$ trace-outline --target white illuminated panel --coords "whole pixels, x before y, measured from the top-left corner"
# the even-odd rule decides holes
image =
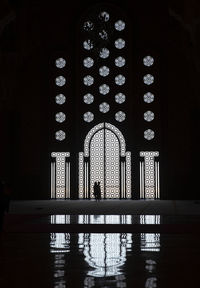
[[[126,152],[126,198],[131,198],[132,194],[131,196],[131,152]]]
[[[120,156],[125,156],[126,148],[125,140],[121,132],[118,128],[113,125],[109,123],[105,123],[105,127],[111,130],[112,131],[118,136],[120,143],[121,150],[120,151]]]
[[[105,188],[106,198],[119,198],[120,196],[120,169],[119,165],[120,161],[119,156],[120,158],[120,151],[119,142],[115,134],[111,131],[107,129],[105,131],[105,158],[106,178],[106,184],[105,182],[106,187]]]
[[[84,157],[83,152],[80,152],[79,155],[79,198],[84,198]]]
[[[117,233],[112,234],[110,233],[89,233],[87,234],[79,233],[78,244],[79,242],[79,249],[82,249],[85,257],[85,260],[89,266],[94,269],[90,269],[86,275],[96,277],[109,277],[114,276],[121,275],[121,271],[120,269],[124,264],[126,260],[126,251],[130,251],[128,250],[131,249],[132,241],[132,234],[121,233],[123,234]],[[126,287],[125,285],[121,287]]]
[[[53,286],[51,287],[58,288],[56,287],[63,288],[67,287],[66,284],[66,265],[67,267],[66,258],[66,254],[70,252],[70,234],[68,233],[50,233],[50,254],[51,252],[53,259],[54,257],[53,266]]]
[[[93,137],[90,146],[90,179],[91,193],[91,197],[94,198],[93,191],[93,186],[96,181],[100,181],[101,191],[101,196],[104,197],[104,156],[105,158],[104,151],[104,133],[103,129],[101,130],[99,130]]]
[[[55,168],[56,169],[55,174],[55,191],[56,189],[55,198],[61,198],[59,199],[66,198],[66,197],[69,192],[70,191],[66,191],[66,180],[65,182],[66,174],[66,167],[65,163],[66,161],[66,157],[70,157],[70,153],[68,152],[52,152],[50,156],[56,159],[56,163]]]
[[[141,233],[141,251],[158,252],[160,251],[160,234],[158,233]]]
[[[144,195],[145,193],[144,198],[149,199],[155,199],[156,197],[156,181],[155,164],[155,160],[154,158],[159,156],[159,152],[157,151],[141,151],[140,154],[141,157],[144,157],[144,170],[141,169],[141,173],[144,174]],[[143,178],[142,174],[139,178]]]
[[[53,253],[65,253],[70,251],[70,234],[68,233],[51,233],[50,236],[50,252]]]

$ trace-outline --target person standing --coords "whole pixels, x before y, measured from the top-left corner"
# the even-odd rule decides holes
[[[96,181],[94,183],[93,189],[93,193],[96,200],[97,202],[98,198],[98,185]]]
[[[100,202],[101,198],[101,193],[100,180],[97,184],[97,198]]]

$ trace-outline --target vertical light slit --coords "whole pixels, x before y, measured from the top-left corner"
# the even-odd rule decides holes
[[[126,193],[125,198],[131,198],[131,152],[126,152],[126,169],[125,173],[126,177]]]
[[[87,200],[89,196],[88,193],[89,195],[88,191],[89,193],[88,188],[89,188],[88,185],[88,162],[86,162],[86,196]]]
[[[159,165],[159,161],[158,163],[158,199],[160,199],[160,178]]]
[[[122,178],[123,192],[123,199],[124,197],[125,192],[124,189],[124,162],[122,162],[122,173],[123,177]]]
[[[124,200],[126,197],[126,162],[124,162]]]
[[[124,172],[124,162],[122,163],[123,167],[123,199],[125,196],[125,192],[124,179],[125,181],[124,177],[125,173]]]
[[[85,197],[87,200],[88,196],[88,188],[87,175],[87,161],[85,164]]]
[[[71,194],[70,196],[70,162],[68,162],[68,196],[70,199]]]
[[[69,198],[68,197],[68,164],[66,160],[65,165],[65,199]]]
[[[123,199],[123,166],[121,161],[121,196]]]
[[[56,164],[57,163],[53,162],[53,197],[55,200],[56,196]]]
[[[84,168],[85,176],[84,174],[85,180],[85,197],[83,198],[87,198],[87,164],[85,161],[85,170]]]
[[[121,173],[122,177],[121,181],[122,183],[121,182],[122,188],[122,199],[124,196],[124,190],[123,179],[124,175],[123,170],[123,161],[121,164],[122,169],[121,167]]]
[[[142,174],[141,165],[141,160],[140,162],[140,200],[142,197],[142,179],[141,181],[142,177],[141,172]]]
[[[145,196],[145,189],[144,176],[144,162],[142,162],[142,168],[141,166],[142,170],[142,197],[144,200]]]
[[[155,160],[155,199],[159,198],[157,196],[158,189],[157,191],[157,163]]]
[[[123,184],[124,188],[123,186],[124,193],[123,198],[125,198],[126,189],[125,184],[125,164],[123,161]]]
[[[51,162],[51,200],[53,197],[53,162]]]
[[[83,162],[84,157],[83,156],[83,152],[79,152],[79,198],[84,198],[84,165],[83,167],[84,163],[83,165],[84,160]]]

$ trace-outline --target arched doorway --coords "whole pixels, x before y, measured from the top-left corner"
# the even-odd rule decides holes
[[[100,181],[102,198],[107,199],[122,199],[131,198],[131,152],[126,152],[126,147],[125,140],[121,132],[112,124],[103,122],[97,125],[92,128],[87,135],[84,142],[84,152],[79,152],[79,198],[83,198],[87,199],[94,198],[93,193],[93,186],[95,181]]]

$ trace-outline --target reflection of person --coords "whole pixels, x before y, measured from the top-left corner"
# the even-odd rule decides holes
[[[97,185],[97,198],[100,202],[101,198],[101,193],[100,180]]]

